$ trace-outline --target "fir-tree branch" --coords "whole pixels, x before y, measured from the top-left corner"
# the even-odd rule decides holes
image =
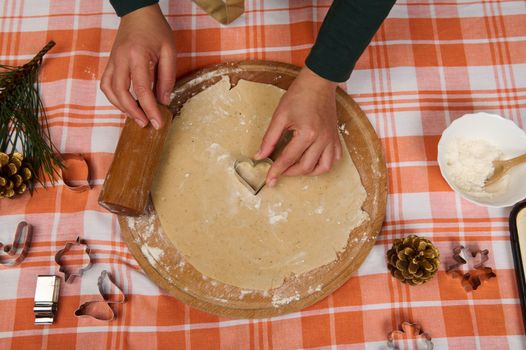
[[[46,175],[52,183],[59,177],[59,169],[63,167],[59,152],[52,143],[44,107],[40,97],[38,76],[44,55],[56,44],[51,40],[32,60],[19,67],[0,64],[0,151],[11,154],[16,151],[22,152],[32,168],[37,181],[44,185]]]

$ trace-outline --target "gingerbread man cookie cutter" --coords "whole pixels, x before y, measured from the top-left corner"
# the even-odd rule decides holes
[[[406,321],[401,324],[399,329],[394,330],[388,333],[387,340],[387,349],[393,349],[398,350],[402,347],[400,345],[405,343],[410,349],[423,350],[433,350],[434,346],[431,336],[423,331],[421,326],[419,324],[411,323]]]

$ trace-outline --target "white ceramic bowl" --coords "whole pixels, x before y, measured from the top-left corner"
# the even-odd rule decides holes
[[[509,173],[507,186],[503,190],[493,194],[491,197],[482,197],[464,192],[455,185],[448,176],[446,170],[446,163],[444,153],[447,148],[449,143],[459,138],[470,139],[480,139],[485,140],[493,144],[504,153],[503,159],[508,159],[526,153],[526,133],[512,121],[493,114],[481,112],[473,114],[467,114],[455,120],[451,124],[443,133],[438,145],[438,162],[442,175],[452,189],[458,193],[464,198],[472,202],[483,206],[494,207],[506,207],[511,206],[526,198],[526,165],[524,164],[513,169]]]

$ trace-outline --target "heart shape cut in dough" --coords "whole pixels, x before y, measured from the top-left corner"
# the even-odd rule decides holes
[[[234,169],[236,176],[239,180],[253,195],[257,195],[265,185],[266,176],[273,162],[270,158],[266,158],[261,160],[253,160],[248,158],[244,158],[235,161],[234,165]]]

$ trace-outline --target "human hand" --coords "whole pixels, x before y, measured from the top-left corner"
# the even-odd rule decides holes
[[[291,176],[307,175],[314,176],[330,171],[334,163],[341,158],[342,150],[338,133],[335,93],[337,84],[320,77],[305,66],[284,95],[275,111],[270,124],[263,139],[260,149],[256,155],[255,159],[262,159],[267,157],[271,154],[285,131],[290,130],[293,134],[292,138],[279,156],[274,162],[267,175],[266,182],[270,187],[275,185],[278,177],[282,175]]]
[[[175,82],[175,71],[176,51],[171,29],[157,4],[134,11],[122,17],[107,65],[102,77],[100,87],[108,99],[112,104],[137,122],[141,127],[145,127],[149,121],[157,129],[163,126],[163,120],[157,105],[156,98],[152,90],[155,81],[157,100],[166,106],[170,101],[170,94]],[[141,109],[130,92],[130,85],[139,102]]]

